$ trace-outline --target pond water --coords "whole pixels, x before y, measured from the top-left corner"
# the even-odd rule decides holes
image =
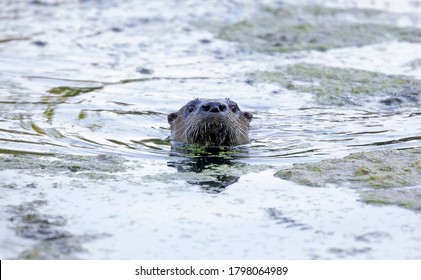
[[[0,2],[0,151],[0,210],[5,214],[0,217],[0,258],[95,259],[339,259],[396,259],[421,258],[421,215],[417,212],[391,205],[381,206],[363,203],[355,189],[332,186],[317,188],[303,186],[272,176],[280,169],[294,164],[343,157],[355,152],[421,147],[421,115],[419,99],[413,104],[387,105],[383,100],[400,93],[384,91],[384,95],[365,98],[339,106],[317,102],[313,94],[253,78],[252,73],[280,70],[292,65],[307,64],[371,71],[383,75],[402,75],[415,81],[421,79],[421,42],[393,39],[361,45],[337,47],[324,51],[309,49],[275,53],[246,46],[218,35],[219,28],[258,16],[265,11],[291,5],[295,7],[310,7],[316,4],[326,8],[369,9],[384,13],[373,20],[350,15],[349,21],[373,23],[389,21],[398,28],[421,28],[421,5],[413,1],[341,1],[227,1],[89,1],[7,1]],[[250,130],[251,144],[229,157],[191,157],[172,152],[166,115],[177,110],[196,96],[203,98],[229,97],[254,115]],[[309,81],[293,81],[296,88]],[[312,80],[312,86],[317,87],[320,81]]]

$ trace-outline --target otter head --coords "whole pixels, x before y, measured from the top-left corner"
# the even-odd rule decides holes
[[[235,146],[249,143],[249,139],[248,135],[249,129],[249,124],[253,117],[251,113],[247,112],[242,112],[236,103],[229,99],[223,99],[219,100],[211,99],[194,99],[181,108],[178,112],[172,113],[168,115],[168,121],[171,127],[171,140],[192,144],[198,144],[208,146]]]

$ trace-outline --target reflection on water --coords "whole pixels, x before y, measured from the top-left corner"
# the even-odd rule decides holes
[[[168,166],[176,168],[178,172],[209,173],[202,178],[196,178],[191,180],[187,180],[187,183],[201,186],[202,189],[209,193],[220,193],[227,187],[235,183],[239,180],[240,176],[236,174],[231,174],[232,170],[240,169],[246,165],[237,161],[239,159],[248,157],[248,146],[228,147],[209,147],[205,148],[192,145],[187,145],[174,141],[172,144],[172,151],[170,155],[174,157],[175,159],[168,162]]]
[[[344,156],[354,152],[379,149],[419,147],[421,142],[421,114],[418,100],[415,106],[405,106],[395,97],[383,103],[376,99],[358,104],[349,103],[341,107],[318,104],[312,95],[273,83],[250,80],[249,73],[276,69],[280,66],[308,62],[404,75],[421,78],[417,64],[419,44],[406,42],[387,42],[380,44],[336,49],[325,52],[303,51],[292,53],[270,54],[246,50],[232,42],[224,41],[201,25],[215,23],[215,30],[223,23],[237,22],[262,10],[262,2],[249,0],[244,3],[211,1],[143,1],[141,5],[136,1],[29,1],[0,1],[0,157],[30,155],[47,156],[118,155],[134,165],[126,174],[98,183],[91,173],[86,182],[78,177],[87,174],[55,172],[43,176],[44,169],[35,174],[0,168],[2,181],[0,196],[11,199],[4,205],[18,205],[24,200],[36,200],[38,189],[28,190],[25,197],[3,186],[29,184],[36,181],[56,215],[72,219],[80,228],[69,226],[68,230],[78,236],[93,232],[113,235],[88,246],[91,253],[69,256],[87,258],[217,258],[227,253],[226,258],[275,258],[279,257],[316,258],[392,258],[421,257],[410,248],[415,237],[408,232],[420,230],[411,223],[419,222],[419,217],[400,209],[393,213],[391,225],[400,228],[406,220],[413,227],[397,239],[408,247],[393,250],[395,245],[387,236],[399,236],[398,229],[377,235],[373,223],[384,211],[358,203],[350,190],[309,190],[271,177],[275,167]],[[254,114],[250,135],[252,141],[247,150],[225,156],[206,155],[192,156],[172,149],[166,115],[179,108],[195,96],[202,98],[233,98],[245,110]],[[0,232],[7,231],[8,241],[19,244],[18,249],[8,248],[2,257],[14,258],[29,245],[6,230],[8,224],[2,219]],[[150,242],[138,255],[128,242],[139,238]],[[350,238],[345,229],[348,224],[361,223],[361,238],[353,231]],[[331,209],[348,203],[350,208],[340,208],[337,216],[323,206],[323,198],[328,198]],[[251,238],[257,240],[255,254],[246,246]],[[304,244],[300,248],[282,247],[284,242]],[[62,189],[51,188],[55,175]],[[366,209],[371,216],[364,221],[358,221]],[[413,9],[415,27],[421,10]],[[110,239],[122,249],[110,249]],[[404,53],[409,56],[393,59],[395,53]],[[204,250],[204,244],[209,244],[215,253]],[[277,1],[266,1],[266,5],[277,7]],[[271,171],[258,176],[257,171],[266,169]],[[6,240],[1,240],[0,248],[6,248]],[[400,224],[397,213],[405,214]],[[335,221],[340,221],[342,228],[335,227]],[[385,220],[382,231],[389,231]],[[375,241],[363,247],[367,239]],[[415,69],[407,68],[412,60]],[[326,5],[338,5],[334,0]],[[93,207],[89,197],[95,197]],[[312,220],[305,215],[311,211]],[[349,241],[349,249],[342,246]],[[341,198],[336,203],[334,194]]]

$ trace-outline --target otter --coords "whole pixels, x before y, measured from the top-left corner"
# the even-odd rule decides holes
[[[249,125],[253,117],[252,113],[246,112],[242,112],[237,104],[228,98],[222,99],[202,99],[196,98],[185,105],[177,112],[169,114],[167,118],[171,128],[171,140],[182,142],[189,144],[197,144],[207,146],[235,146],[249,143]]]

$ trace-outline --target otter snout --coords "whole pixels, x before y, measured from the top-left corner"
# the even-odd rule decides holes
[[[205,112],[219,113],[222,112],[226,111],[227,107],[226,105],[220,102],[214,101],[210,101],[203,104],[201,105],[200,109]]]

